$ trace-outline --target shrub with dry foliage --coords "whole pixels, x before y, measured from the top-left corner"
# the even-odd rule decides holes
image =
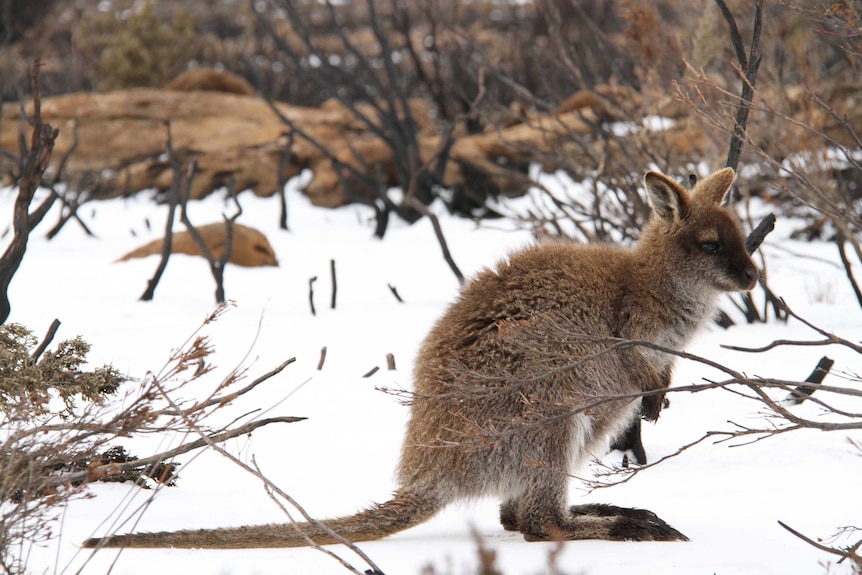
[[[53,351],[45,351],[53,335],[53,328],[40,346],[30,332],[19,325],[0,326],[0,573],[15,574],[26,572],[21,557],[25,557],[30,546],[55,538],[59,512],[68,501],[85,495],[84,488],[94,481],[131,481],[144,488],[174,485],[178,464],[169,461],[180,455],[249,433],[264,425],[300,421],[298,417],[273,417],[212,428],[206,418],[280,372],[294,360],[287,361],[239,389],[246,370],[233,369],[207,397],[185,390],[184,395],[198,398],[184,403],[172,399],[177,392],[210,375],[213,367],[206,362],[213,351],[209,339],[196,333],[173,353],[162,369],[148,375],[137,385],[125,389],[122,400],[113,401],[124,379],[109,365],[89,371],[82,369],[90,346],[79,338],[59,343]],[[191,432],[196,438],[166,451],[138,459],[115,441],[147,433],[172,434],[183,438]],[[205,319],[202,328],[215,320],[228,306],[221,305]]]
[[[13,323],[0,326],[0,410],[7,414],[13,408],[30,410],[33,416],[48,416],[53,410],[49,403],[54,395],[64,404],[64,415],[73,416],[75,411],[75,401],[79,397],[90,403],[102,403],[105,398],[114,394],[124,379],[111,365],[96,368],[92,371],[81,370],[91,346],[79,336],[59,343],[56,350],[47,350],[40,357],[36,351],[37,341],[32,332],[22,325]]]
[[[17,563],[15,549],[25,541],[39,542],[51,537],[50,522],[44,518],[75,493],[74,486],[55,482],[57,475],[69,469],[88,465],[91,461],[100,459],[96,452],[99,443],[88,427],[92,427],[94,407],[104,405],[117,391],[124,379],[112,366],[103,366],[90,371],[82,369],[91,346],[80,337],[60,342],[54,350],[44,350],[48,343],[39,346],[31,331],[18,324],[0,325],[0,505],[0,571],[17,574],[24,567]]]

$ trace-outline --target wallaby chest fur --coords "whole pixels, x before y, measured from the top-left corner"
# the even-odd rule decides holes
[[[504,529],[520,531],[527,540],[599,538],[603,539],[672,540],[686,537],[649,511],[602,505],[567,506],[567,473],[592,455],[601,455],[610,437],[620,432],[641,409],[640,392],[660,391],[669,385],[674,356],[660,349],[680,350],[713,314],[718,296],[725,292],[752,288],[758,273],[745,250],[743,237],[732,214],[720,205],[733,182],[733,171],[725,168],[700,181],[690,193],[662,174],[651,172],[644,179],[654,214],[635,246],[580,245],[556,240],[524,248],[472,279],[431,330],[421,346],[414,369],[414,397],[398,470],[398,489],[391,500],[351,516],[327,520],[322,524],[270,525],[164,533],[122,535],[86,541],[86,546],[191,547],[284,547],[337,541],[329,529],[354,542],[380,538],[423,522],[453,501],[493,495],[501,500],[500,519]],[[649,398],[643,398],[644,412],[656,418],[659,407],[646,408]]]

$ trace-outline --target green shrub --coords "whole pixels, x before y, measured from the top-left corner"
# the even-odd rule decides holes
[[[89,61],[98,73],[98,77],[94,78],[96,86],[102,90],[122,89],[136,87],[161,87],[185,69],[187,62],[191,56],[196,33],[194,16],[183,8],[175,6],[156,6],[152,3],[146,3],[140,8],[115,9],[110,12],[92,12],[83,16],[73,41],[75,46],[85,60]]]

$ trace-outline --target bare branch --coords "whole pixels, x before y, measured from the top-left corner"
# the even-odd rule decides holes
[[[214,397],[202,402],[194,404],[193,406],[183,410],[182,414],[187,415],[193,414],[208,407],[230,403],[237,398],[251,391],[259,385],[283,371],[288,366],[296,361],[296,358],[290,358],[272,370],[260,376],[243,388],[224,396]],[[170,410],[165,410],[158,413],[166,415],[181,415],[181,413]]]
[[[331,289],[331,294],[330,309],[336,309],[336,304],[337,284],[336,275],[335,260],[331,258],[330,263]]]
[[[430,209],[415,197],[412,193],[408,193],[405,197],[405,201],[418,211],[428,217],[431,222],[440,247],[442,251],[443,257],[458,280],[460,284],[464,284],[465,278],[453,258],[449,249],[438,218]]]
[[[73,483],[90,481],[94,478],[121,474],[123,472],[157,464],[197,449],[216,443],[221,443],[235,437],[246,435],[259,428],[274,423],[292,423],[305,420],[305,417],[293,417],[288,416],[270,418],[254,421],[239,427],[212,434],[184,444],[172,449],[147,457],[123,463],[111,463],[90,468],[85,471],[65,474],[47,480],[43,485],[48,487]]]
[[[184,415],[185,423],[200,436],[200,440],[211,448],[248,472],[262,480],[267,487],[286,500],[298,510],[306,520],[322,530],[328,535],[346,546],[352,551],[358,555],[375,571],[382,573],[370,558],[355,545],[342,537],[324,524],[310,516],[294,499],[275,485],[258,470],[253,468],[235,456],[229,453],[214,441],[188,416]],[[169,402],[173,408],[180,412],[179,408],[158,382],[154,382],[161,392],[165,400]],[[362,574],[354,570],[358,575]]]
[[[20,179],[13,209],[13,238],[0,259],[0,323],[5,322],[12,310],[8,298],[8,288],[23,259],[29,239],[31,218],[29,208],[47,167],[59,132],[50,125],[43,122],[41,114],[41,100],[39,84],[39,77],[41,62],[37,57],[30,66],[30,79],[32,88],[34,113],[31,121],[32,131],[29,149],[27,148],[23,130],[20,132],[22,154],[19,160]],[[22,100],[22,117],[26,117],[23,110]]]
[[[836,548],[825,545],[806,536],[781,521],[778,521],[779,525],[789,532],[807,543],[820,550],[831,554],[839,556],[843,559],[849,559],[853,561],[858,568],[862,568],[862,556],[857,552],[862,544],[862,540],[845,549]]]
[[[314,301],[314,294],[313,287],[316,280],[317,280],[317,276],[314,276],[309,279],[308,283],[309,291],[309,301],[311,313],[314,316],[316,316],[316,311]]]
[[[61,323],[58,319],[54,319],[51,324],[46,334],[41,342],[34,351],[31,356],[31,360],[33,363],[37,362],[50,344],[61,324]]]
[[[739,104],[736,111],[734,131],[730,143],[726,166],[736,169],[745,137],[746,126],[754,93],[754,87],[758,70],[762,57],[759,47],[762,24],[762,14],[763,0],[756,0],[755,6],[754,27],[749,54],[746,56],[742,38],[734,18],[724,0],[715,0],[719,7],[730,29],[731,40],[735,50],[740,69],[743,70],[742,79],[743,84]]]
[[[168,195],[168,216],[166,220],[162,251],[159,263],[152,278],[148,282],[145,292],[141,295],[140,300],[145,301],[151,301],[154,297],[155,290],[166,268],[172,251],[173,235],[173,228],[177,206],[180,201],[183,172],[181,164],[174,151],[172,137],[170,121],[165,121],[167,135],[166,147],[173,176],[171,186]],[[186,185],[190,187],[194,167],[190,165],[185,179]]]
[[[397,290],[396,287],[391,284],[387,284],[391,292],[396,299],[399,303],[404,303],[403,299],[402,299]]]
[[[756,228],[750,232],[746,239],[745,245],[747,253],[752,254],[757,250],[764,240],[766,236],[774,230],[776,218],[774,214],[770,214],[763,218]]]
[[[327,350],[326,346],[325,346],[321,348],[319,360],[317,365],[317,369],[318,371],[322,370],[324,363],[326,358]]]

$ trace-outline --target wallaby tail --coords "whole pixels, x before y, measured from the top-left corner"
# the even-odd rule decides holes
[[[143,548],[199,548],[222,549],[249,548],[275,548],[308,546],[311,542],[322,545],[341,542],[315,523],[289,523],[227,528],[188,530],[170,532],[136,533],[88,539],[82,545],[87,548],[116,547]],[[423,523],[443,508],[444,503],[432,495],[412,492],[398,491],[389,502],[375,505],[354,515],[321,521],[327,527],[345,539],[354,543],[379,539]]]

